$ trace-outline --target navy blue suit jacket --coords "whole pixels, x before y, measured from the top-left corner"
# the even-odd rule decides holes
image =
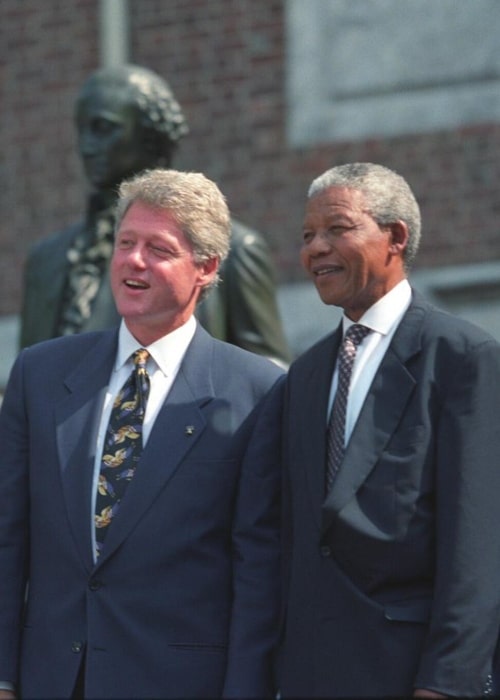
[[[500,621],[500,346],[487,334],[464,321],[435,309],[416,294],[395,334],[372,383],[348,445],[343,462],[329,495],[325,498],[326,418],[331,379],[341,336],[341,329],[321,341],[292,365],[287,382],[285,426],[286,476],[284,496],[288,594],[281,683],[283,697],[408,697],[416,686],[456,696],[481,696],[490,674]]]
[[[271,653],[275,642],[278,599],[278,475],[276,451],[276,414],[262,405],[265,396],[282,372],[273,363],[212,338],[199,326],[172,388],[158,416],[121,509],[108,534],[103,554],[94,566],[91,547],[91,492],[97,425],[117,346],[117,332],[112,330],[56,339],[32,346],[21,353],[13,369],[0,417],[0,679],[18,682],[22,697],[69,697],[82,659],[86,655],[86,698],[264,696],[271,693]],[[29,584],[26,606],[23,601],[26,580]]]

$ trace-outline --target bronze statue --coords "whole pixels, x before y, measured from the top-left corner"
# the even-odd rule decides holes
[[[76,100],[75,117],[79,150],[86,176],[91,188],[85,216],[83,220],[36,243],[31,250],[26,261],[20,341],[21,348],[55,336],[101,329],[119,322],[108,281],[108,264],[113,244],[114,214],[117,186],[121,181],[147,168],[170,167],[179,139],[188,132],[185,117],[168,84],[152,70],[133,65],[99,69],[85,82]],[[231,252],[221,268],[221,282],[197,308],[197,318],[213,336],[286,364],[291,360],[279,315],[269,247],[260,234],[233,219]]]

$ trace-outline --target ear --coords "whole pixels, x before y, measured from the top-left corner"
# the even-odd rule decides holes
[[[400,220],[392,223],[388,226],[390,235],[389,250],[391,254],[403,257],[402,256],[404,251],[408,243],[409,236],[408,227],[406,223]]]
[[[219,257],[215,257],[203,262],[198,265],[198,286],[203,287],[207,286],[213,282],[217,274],[219,266]]]

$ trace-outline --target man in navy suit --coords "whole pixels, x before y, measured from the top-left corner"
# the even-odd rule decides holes
[[[430,306],[410,286],[407,277],[420,240],[420,211],[406,180],[384,166],[358,162],[333,168],[316,179],[308,191],[301,258],[324,303],[344,308],[343,318],[338,328],[292,364],[286,385],[285,481],[284,495],[286,611],[280,680],[282,697],[408,697],[479,696],[489,688],[500,622],[500,345],[483,330]],[[351,357],[352,373],[348,376],[346,357]]]
[[[229,246],[230,220],[226,202],[215,184],[200,174],[154,169],[121,184],[118,206],[116,240],[110,270],[111,286],[121,320],[120,328],[74,335],[42,342],[22,351],[13,369],[0,414],[0,678],[3,697],[68,698],[266,697],[272,695],[272,654],[277,634],[279,579],[278,493],[279,477],[275,447],[277,414],[265,397],[283,373],[274,362],[213,338],[194,320],[195,305],[214,283]],[[104,438],[117,407],[129,410],[116,396],[133,369],[130,357],[138,351],[148,362],[139,369],[150,385],[142,427],[143,448],[135,470],[123,469],[119,475],[130,483],[124,495],[112,507],[96,507],[97,498],[112,491],[101,475]],[[140,430],[135,423],[127,426],[127,439],[137,439]],[[101,548],[98,544],[102,527],[108,530]]]

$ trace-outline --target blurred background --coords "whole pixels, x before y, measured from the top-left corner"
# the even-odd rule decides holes
[[[234,216],[263,233],[271,246],[284,324],[294,354],[298,354],[337,324],[337,310],[323,306],[297,263],[305,194],[311,179],[334,164],[370,160],[395,169],[409,181],[422,207],[423,243],[411,281],[438,304],[474,320],[500,338],[500,58],[498,48],[499,0],[230,0],[0,0],[0,148],[0,390],[17,350],[18,314],[21,307],[23,265],[30,244],[80,218],[87,188],[77,154],[73,115],[74,100],[83,82],[98,66],[132,62],[153,69],[169,82],[187,117],[191,133],[182,140],[173,165],[179,169],[202,171],[220,184]]]

